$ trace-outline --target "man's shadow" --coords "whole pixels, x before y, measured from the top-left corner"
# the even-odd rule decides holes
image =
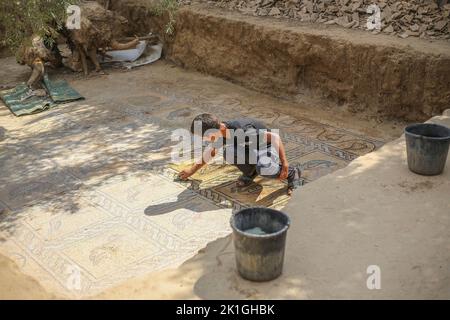
[[[178,195],[174,201],[166,202],[148,206],[144,211],[145,214],[149,216],[156,216],[166,214],[172,212],[176,210],[185,208],[197,212],[202,212],[207,210],[202,210],[200,205],[196,202],[193,201],[198,194],[194,191],[190,189],[186,189]]]
[[[215,186],[202,189],[199,188],[201,181],[195,180],[190,180],[188,183],[187,189],[182,192],[172,201],[148,206],[144,211],[145,214],[149,216],[156,216],[169,213],[179,209],[187,209],[198,213],[212,210],[209,206],[205,205],[204,200],[198,197],[200,195],[214,202],[216,206],[220,206],[220,204],[214,201],[218,195],[232,202],[231,207],[235,207],[235,204],[250,206],[258,206],[258,203],[262,203],[268,200],[264,206],[268,207],[274,204],[276,199],[286,193],[286,190],[282,188],[275,191],[260,199],[259,198],[263,189],[263,185],[255,182],[248,186],[244,187],[236,187],[236,181],[232,180],[225,182]],[[246,203],[241,203],[232,196],[236,193],[245,193]],[[217,191],[226,187],[230,188],[230,195]]]

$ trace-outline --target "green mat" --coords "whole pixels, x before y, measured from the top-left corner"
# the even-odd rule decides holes
[[[71,87],[69,85],[65,80],[55,80],[51,81],[46,75],[44,78],[44,84],[52,99],[56,103],[65,103],[82,99],[85,99],[78,92]]]
[[[24,84],[20,84],[12,89],[0,91],[0,97],[9,108],[14,115],[20,116],[38,113],[53,107],[59,104],[84,99],[80,94],[71,87],[69,85],[65,80],[59,80],[53,81],[49,79],[47,75],[44,78],[43,83],[50,96],[41,97],[30,95],[30,89]]]

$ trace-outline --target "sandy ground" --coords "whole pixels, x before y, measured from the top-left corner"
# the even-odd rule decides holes
[[[450,209],[446,196],[450,192],[448,168],[443,176],[426,178],[415,175],[406,170],[404,140],[400,138],[369,154],[358,158],[348,166],[317,180],[298,191],[284,210],[291,215],[293,223],[289,232],[284,275],[276,281],[257,284],[242,280],[235,272],[233,249],[230,235],[216,236],[202,244],[178,268],[168,265],[160,270],[147,269],[144,273],[104,287],[96,298],[179,299],[239,299],[288,298],[297,299],[320,298],[449,298],[448,257],[448,213]],[[220,112],[229,113],[252,101],[273,111],[280,110],[291,117],[318,121],[326,126],[331,125],[349,128],[352,132],[387,141],[399,136],[403,125],[390,122],[380,124],[351,119],[344,113],[319,107],[314,108],[306,102],[302,105],[263,96],[220,80],[181,70],[163,62],[131,72],[111,70],[108,76],[90,76],[87,80],[70,74],[63,75],[83,94],[89,98],[89,106],[95,106],[94,114],[87,105],[84,117],[78,106],[65,107],[27,118],[16,118],[3,108],[1,117],[2,145],[11,147],[11,143],[22,144],[18,154],[31,147],[32,154],[39,150],[54,157],[58,163],[73,165],[74,158],[68,158],[64,146],[79,155],[93,140],[78,136],[83,130],[73,128],[67,120],[62,127],[54,127],[46,122],[63,113],[86,131],[90,128],[83,125],[106,127],[103,123],[112,121],[113,131],[121,134],[103,142],[107,146],[115,146],[115,140],[137,138],[139,130],[128,136],[127,129],[130,123],[137,123],[134,117],[157,118],[159,126],[187,125],[191,114],[185,110],[187,105],[197,112],[190,99],[181,100],[183,108],[171,103],[163,108],[153,108],[148,96],[142,99],[134,98],[144,92],[151,95],[157,85],[164,84],[166,89],[159,92],[165,97],[190,83],[189,89],[183,91],[181,96],[188,97],[199,88],[219,88],[223,94],[242,97],[237,107],[234,100],[221,100],[224,107]],[[2,232],[1,253],[13,254],[10,258],[0,257],[0,284],[2,288],[12,286],[12,290],[3,290],[2,298],[68,298],[66,294],[49,285],[49,279],[36,265],[29,269],[30,258],[16,254],[21,250],[9,251],[11,238],[20,242],[20,236]],[[382,290],[369,290],[365,287],[367,265],[379,264],[382,274]],[[121,172],[130,168],[121,164],[107,174],[94,165],[96,175],[87,176],[83,183],[124,176]],[[115,257],[104,253],[117,247],[109,240],[100,252],[95,251],[94,262],[113,266]],[[10,204],[26,202],[28,193],[19,201],[1,196],[2,220],[18,212]],[[34,231],[46,244],[41,249],[64,243],[56,241],[46,228],[44,221]],[[127,119],[124,126],[117,125],[124,120],[115,113],[126,102],[135,116]],[[55,140],[54,145],[49,143],[53,129],[59,136],[60,130],[69,132],[68,140]],[[20,212],[28,219],[37,216],[29,209],[39,207],[40,202],[33,202]],[[262,119],[273,119],[273,113],[254,112],[259,109],[257,105],[252,111]],[[138,87],[127,91],[120,90],[133,79]],[[80,205],[70,192],[62,195],[74,205]],[[19,70],[25,78],[28,71],[10,64],[9,70]],[[73,259],[77,259],[78,251],[64,251]],[[67,226],[85,226],[75,219]],[[19,230],[23,223],[18,219],[13,225]],[[35,172],[43,174],[47,162]],[[45,212],[38,210],[37,217],[45,218]],[[448,116],[435,120],[449,123]],[[82,205],[77,212],[89,213]],[[35,138],[43,131],[45,140]],[[73,143],[80,144],[81,149],[73,149]],[[101,146],[96,156],[106,152]],[[170,121],[166,118],[167,114],[173,114]],[[66,238],[66,232],[56,236]],[[93,148],[83,151],[92,154]],[[11,173],[1,175],[7,178]]]
[[[162,61],[130,72],[109,69],[106,76],[92,75],[87,78],[67,72],[52,73],[53,76],[66,78],[87,100],[58,107],[38,115],[16,118],[4,107],[0,107],[1,147],[0,160],[4,169],[0,178],[4,187],[0,194],[0,204],[2,208],[0,253],[16,263],[2,264],[2,275],[24,273],[23,282],[36,287],[35,279],[48,292],[57,297],[76,298],[95,295],[132,278],[175,268],[194,256],[209,243],[230,234],[228,222],[231,211],[250,205],[262,205],[283,208],[288,201],[281,182],[259,181],[247,189],[236,192],[234,184],[237,175],[226,166],[214,166],[198,175],[187,185],[172,180],[178,169],[169,166],[170,132],[176,128],[187,128],[194,115],[205,111],[212,112],[225,119],[242,116],[253,116],[286,133],[290,162],[305,165],[305,179],[309,182],[345,166],[354,159],[374,150],[400,134],[403,124],[393,122],[378,123],[351,119],[349,114],[305,98],[301,104],[280,100],[248,90],[219,79],[184,70]],[[1,61],[4,66],[0,85],[12,85],[27,78],[30,70],[16,65],[12,57]],[[73,272],[75,265],[80,272],[82,287],[73,292]],[[13,298],[34,296],[33,290],[22,290],[18,286]]]
[[[11,260],[0,254],[0,268],[1,272],[0,281],[0,300],[11,299],[54,299],[55,296],[45,291],[45,290],[36,280],[29,276],[27,276],[20,272],[16,264]]]
[[[0,254],[0,299],[104,298],[208,299],[413,298],[449,298],[448,213],[449,171],[440,177],[426,178],[413,175],[405,169],[405,154],[403,137],[379,149],[384,143],[399,138],[405,123],[367,116],[302,92],[294,101],[279,99],[252,91],[216,78],[181,69],[163,61],[130,72],[109,69],[106,76],[93,74],[86,78],[66,71],[51,72],[51,76],[67,79],[88,100],[59,107],[41,114],[16,119],[4,106],[0,106],[0,163],[3,169],[0,178]],[[260,180],[243,192],[234,187],[236,173],[223,166],[211,166],[211,170],[202,171],[188,184],[177,183],[173,178],[182,166],[171,167],[168,154],[171,129],[187,128],[194,114],[205,111],[215,113],[223,118],[246,116],[255,117],[282,131],[287,142],[289,162],[303,165],[306,184],[290,201],[283,193],[284,184]],[[284,209],[291,216],[293,223],[288,239],[286,264],[283,276],[275,281],[257,284],[242,280],[236,273],[228,220],[232,211],[251,205],[261,205]],[[11,86],[27,79],[29,69],[15,65],[14,58],[0,59],[0,86]],[[369,265],[379,265],[382,273],[382,290],[368,290],[366,286],[366,270]],[[407,40],[400,46],[423,52],[448,55],[443,46]],[[369,36],[371,44],[398,46],[397,40]],[[76,267],[82,288],[69,288],[74,273],[66,273]],[[337,37],[348,36],[345,32],[328,28],[327,32]],[[309,30],[313,38],[325,30]],[[215,69],[223,65],[224,59],[218,57]],[[432,121],[449,122],[448,115]],[[357,37],[356,42],[366,43],[365,37]],[[269,92],[274,90],[274,86],[265,82]],[[288,74],[277,68],[280,76]],[[236,62],[232,67],[242,70]],[[230,50],[223,51],[230,58]]]
[[[109,69],[106,76],[93,74],[86,78],[67,71],[51,72],[51,76],[67,79],[88,100],[59,107],[44,113],[16,119],[4,106],[0,106],[0,185],[0,242],[0,299],[102,298],[183,299],[220,299],[411,298],[449,298],[448,214],[449,170],[439,177],[427,178],[414,175],[405,169],[405,154],[403,137],[380,148],[384,143],[399,138],[405,122],[382,120],[346,106],[315,98],[302,88],[294,101],[261,94],[213,77],[181,69],[161,60],[153,65],[130,71]],[[306,184],[290,201],[283,192],[284,184],[260,180],[246,190],[235,190],[236,173],[223,166],[214,166],[196,175],[188,185],[172,180],[182,166],[170,166],[168,153],[171,129],[188,127],[193,115],[206,111],[224,117],[253,116],[282,131],[287,142],[289,162],[303,165]],[[262,205],[282,209],[291,215],[293,223],[289,233],[284,275],[276,281],[257,284],[242,280],[236,273],[228,220],[232,211],[249,205]],[[392,48],[447,57],[446,46],[407,39],[401,43],[391,38],[355,33],[354,43],[362,47],[380,44],[390,54]],[[240,74],[242,64],[253,70],[252,63],[262,66],[250,53],[248,63],[234,63],[244,56],[238,51],[234,60],[207,54],[196,33],[192,38],[199,48],[182,45],[187,57],[195,59],[194,68],[228,78],[230,73],[211,72],[200,57],[205,53],[214,58],[214,71],[226,66],[224,59]],[[274,95],[275,86],[265,80],[278,74],[282,89],[294,78],[296,93],[300,75],[321,75],[321,70],[291,74],[282,70],[292,67],[278,58],[283,64],[272,71],[262,68],[264,91]],[[0,86],[11,86],[27,79],[29,70],[16,64],[13,58],[0,59]],[[382,290],[367,290],[367,268],[370,264],[381,267]],[[325,32],[333,39],[349,39],[344,30],[300,26],[313,39]],[[335,55],[325,51],[338,80],[348,71],[336,69]],[[264,24],[285,30],[299,27],[267,19]],[[335,86],[344,91],[360,84],[356,77],[350,75],[351,87]],[[263,46],[270,52],[261,54],[259,46],[255,49],[263,61],[272,54],[272,47]],[[74,275],[81,279],[80,288],[72,289]],[[415,96],[404,95],[408,100],[419,101]],[[448,116],[434,120],[449,123]],[[227,48],[222,52],[229,58],[232,52]],[[304,48],[293,39],[301,54]],[[239,31],[242,23],[234,21]]]
[[[297,191],[293,199],[285,209],[293,221],[289,231],[284,272],[279,279],[265,283],[254,283],[241,279],[236,272],[234,262],[234,251],[230,237],[212,242],[208,247],[178,269],[156,273],[144,278],[134,280],[100,295],[100,299],[119,299],[123,298],[152,299],[167,298],[190,299],[450,299],[450,279],[448,271],[450,267],[449,243],[450,211],[450,156],[447,162],[447,169],[442,176],[426,177],[413,174],[407,169],[404,136],[378,150],[354,161],[346,168],[324,177]],[[380,268],[380,290],[369,290],[367,286],[367,268],[374,265]],[[433,118],[432,122],[450,126],[450,109],[445,116]]]

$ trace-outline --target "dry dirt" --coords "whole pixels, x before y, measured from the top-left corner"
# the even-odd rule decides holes
[[[400,44],[398,39],[383,35],[375,36],[355,30],[345,30],[323,25],[314,27],[302,25],[293,22],[245,17],[235,13],[223,13],[213,9],[193,8],[180,10],[176,36],[167,40],[167,58],[182,66],[215,75],[259,91],[286,99],[276,100],[269,96],[261,96],[273,105],[277,101],[284,112],[294,117],[300,116],[387,140],[400,136],[404,122],[387,120],[387,116],[419,120],[438,113],[447,107],[450,100],[450,48],[448,44],[423,42],[416,39],[404,39]],[[162,274],[154,284],[148,278],[142,286],[145,297],[182,298],[195,298],[190,288],[182,287],[187,283],[193,283],[202,271],[195,263],[203,258],[201,254],[185,265],[182,275],[175,270]],[[15,264],[0,255],[0,287],[13,288],[3,292],[0,298],[53,298],[50,294],[45,293],[35,280],[18,272]],[[82,87],[92,96],[120,96],[116,88],[108,87],[106,79],[119,83],[122,71],[110,70],[108,76],[91,75]],[[163,19],[149,19],[150,13],[142,7],[136,7],[126,15],[140,31],[160,27]],[[27,78],[29,70],[13,67],[13,57],[6,62],[2,60],[3,74],[13,75],[0,83],[10,85]],[[222,262],[217,258],[216,251],[224,250],[223,241],[210,245],[210,260],[220,267]],[[164,62],[158,62],[156,69],[163,72],[174,68]],[[255,293],[249,288],[240,290],[239,296],[253,297]],[[81,81],[80,75],[66,74],[62,76],[72,81]],[[185,70],[182,77],[196,79],[198,74]],[[140,82],[133,71],[124,77],[130,81]],[[250,97],[259,94],[245,89],[239,89]],[[400,187],[412,191],[423,186],[419,185]],[[106,297],[120,297],[116,291],[109,293]],[[203,290],[212,290],[205,279]],[[126,291],[132,293],[136,290],[135,283]],[[231,84],[223,84],[230,90],[238,87]],[[131,1],[123,1],[122,11]],[[163,82],[172,85],[168,78]],[[286,284],[295,287],[295,282]],[[179,294],[172,294],[176,288]],[[147,75],[141,74],[143,80]]]
[[[387,141],[400,136],[404,123],[387,121],[383,123],[352,118],[349,113],[322,105],[313,99],[305,99],[300,103],[293,103],[257,93],[219,79],[184,70],[164,61],[160,61],[152,65],[127,72],[114,69],[107,69],[108,75],[104,76],[93,74],[86,78],[81,75],[71,73],[66,70],[60,70],[56,73],[52,72],[51,76],[62,77],[66,79],[88,99],[74,106],[63,106],[47,112],[28,117],[15,118],[2,106],[2,130],[0,142],[20,149],[24,142],[35,145],[40,151],[29,151],[37,157],[51,154],[67,166],[87,166],[96,173],[96,164],[100,159],[87,162],[81,159],[67,160],[67,154],[60,147],[63,140],[58,139],[58,133],[70,137],[67,142],[80,148],[77,154],[92,155],[92,151],[87,145],[91,140],[96,141],[97,127],[113,125],[119,129],[110,135],[108,142],[103,141],[102,147],[123,143],[129,134],[131,143],[126,145],[135,147],[138,142],[129,130],[128,122],[137,126],[139,121],[157,121],[160,113],[178,115],[175,121],[166,119],[160,122],[166,128],[180,125],[187,126],[191,116],[185,117],[184,113],[173,112],[176,108],[187,109],[194,114],[200,112],[202,107],[215,106],[220,114],[234,112],[250,105],[256,107],[253,116],[262,119],[270,119],[280,117],[306,118],[337,128],[345,128],[351,132]],[[10,279],[19,284],[15,289],[4,293],[4,298],[52,298],[51,294],[46,294],[34,280],[19,272],[16,266],[3,258],[0,273],[1,283],[11,284]],[[29,73],[28,68],[16,64],[13,57],[1,60],[4,75],[15,74],[14,78],[1,76],[0,84],[12,85],[26,79]],[[162,93],[171,99],[185,99],[161,108],[153,106],[152,93],[160,86],[164,87]],[[53,131],[47,132],[51,127],[46,122],[59,117],[61,112],[73,121],[63,122]],[[41,172],[39,168],[25,164],[19,166],[32,169],[35,175],[50,174],[46,171]],[[84,140],[77,137],[80,133],[79,126],[89,128],[82,131],[90,137]],[[126,116],[116,116],[117,112],[124,109],[131,113]],[[97,157],[108,155],[96,146]],[[63,195],[70,201],[76,201],[77,197],[71,200],[72,192],[68,192]],[[89,104],[84,113],[76,109],[86,104]],[[135,84],[125,92],[120,90],[131,83]],[[40,201],[42,194],[38,192],[34,197],[36,201]],[[3,176],[22,172],[9,170]],[[21,139],[18,135],[25,136],[31,132],[29,139]],[[168,298],[178,297],[169,293],[163,297]],[[21,143],[11,143],[15,136]],[[179,286],[176,281],[165,286]],[[24,196],[16,201],[22,202],[29,196]],[[49,213],[44,210],[40,216],[44,217]],[[10,179],[7,188],[12,189],[12,183]],[[74,121],[82,121],[72,128]],[[26,152],[21,149],[20,155],[25,156]],[[79,186],[74,186],[76,195]],[[53,134],[54,138],[49,138],[48,134]],[[39,208],[38,204],[29,208]],[[16,177],[18,182],[22,181],[20,177]],[[30,272],[31,277],[38,274]],[[204,101],[205,97],[213,101]],[[7,208],[1,215],[7,214]],[[80,214],[87,213],[81,209]],[[32,128],[38,128],[35,133]],[[40,134],[43,140],[39,142]],[[5,199],[6,204],[11,199]],[[131,156],[125,151],[127,157]],[[118,139],[113,139],[116,134]]]
[[[274,96],[295,101],[306,96],[321,99],[321,104],[328,104],[346,110],[360,117],[380,120],[388,118],[400,118],[410,121],[424,121],[450,107],[450,41],[432,41],[410,37],[403,39],[386,34],[375,35],[360,29],[347,29],[337,26],[291,19],[278,19],[274,17],[254,17],[204,4],[181,6],[176,17],[175,34],[170,36],[164,32],[167,22],[167,15],[155,16],[154,1],[148,0],[111,1],[111,8],[129,20],[127,34],[132,35],[144,35],[151,31],[161,34],[165,44],[164,52],[166,58],[180,66],[223,78],[254,90]]]
[[[360,116],[376,118],[401,118],[411,121],[422,121],[439,114],[450,106],[450,41],[431,41],[414,38],[401,39],[387,34],[374,35],[362,30],[347,29],[331,25],[304,23],[297,20],[247,16],[212,6],[195,4],[181,7],[176,16],[176,33],[166,39],[166,58],[185,68],[193,69],[229,80],[254,90],[278,97],[294,100],[305,95],[320,98]],[[154,16],[150,2],[144,1],[124,1],[112,7],[131,22],[129,33],[154,31],[162,32],[165,22],[163,18]]]
[[[0,300],[21,299],[52,299],[56,297],[51,294],[46,292],[38,282],[34,279],[21,273],[15,263],[9,259],[1,255],[0,256],[0,289]]]
[[[367,21],[370,15],[367,11],[370,4],[376,4],[380,7],[381,30],[373,33],[383,32],[387,34],[396,35],[402,38],[415,37],[438,39],[450,39],[450,27],[449,23],[450,5],[445,5],[446,0],[415,0],[411,1],[381,0],[374,1],[368,0],[318,0],[314,1],[310,0],[248,0],[244,1],[228,0],[209,1],[217,6],[236,10],[247,15],[297,19],[303,22],[312,22],[338,25],[345,28],[360,29],[366,29]],[[437,6],[440,1],[442,6]]]
[[[236,272],[234,250],[231,237],[220,239],[210,244],[195,257],[185,263],[179,269],[159,272],[128,282],[98,296],[99,299],[162,299],[166,298],[183,299],[446,299],[450,299],[450,261],[449,248],[450,204],[448,200],[450,189],[450,156],[447,161],[447,168],[442,175],[430,177],[417,175],[407,169],[405,138],[402,137],[387,144],[380,149],[357,159],[347,167],[297,190],[294,197],[284,210],[291,218],[291,226],[288,232],[284,270],[282,276],[274,281],[258,283],[243,280]],[[379,266],[381,273],[381,290],[369,290],[367,286],[368,273],[367,268],[373,265]],[[434,117],[431,122],[450,126],[450,109],[446,116]]]

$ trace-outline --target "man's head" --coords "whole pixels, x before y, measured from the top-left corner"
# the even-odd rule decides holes
[[[202,137],[207,139],[209,138],[205,136],[205,132],[212,133],[211,131],[219,131],[221,128],[221,123],[218,119],[218,118],[211,114],[205,113],[199,115],[195,117],[191,125],[191,133],[196,134],[201,134]]]

